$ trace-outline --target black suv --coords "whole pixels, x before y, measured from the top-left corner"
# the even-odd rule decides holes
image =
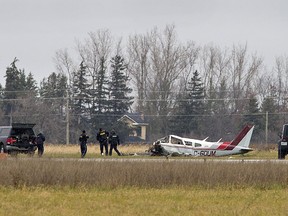
[[[35,151],[37,148],[37,146],[35,142],[36,137],[33,128],[35,124],[12,123],[12,126],[0,126],[0,152],[2,152],[7,153],[12,155],[16,155],[19,153],[23,153],[33,155]]]
[[[288,124],[284,124],[283,126],[282,133],[279,134],[280,138],[280,140],[278,142],[278,159],[285,159],[285,157],[288,153]]]

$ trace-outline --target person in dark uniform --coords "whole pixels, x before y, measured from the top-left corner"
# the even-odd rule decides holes
[[[89,137],[89,136],[86,135],[86,131],[84,130],[83,130],[81,135],[79,136],[80,148],[81,154],[81,158],[84,158],[87,152],[87,141]]]
[[[44,145],[45,137],[41,132],[37,135],[36,139],[36,143],[38,150],[38,156],[41,157],[43,155],[44,151]]]
[[[120,141],[119,137],[113,129],[110,136],[109,135],[109,140],[110,146],[109,155],[112,156],[112,152],[114,148],[115,152],[119,155],[117,156],[121,156],[122,155],[117,148],[117,145],[120,145]]]
[[[103,146],[105,149],[105,153],[106,157],[108,154],[108,142],[107,140],[109,136],[109,133],[101,128],[100,128],[98,133],[97,134],[96,138],[99,142],[100,146],[100,149],[101,155],[105,155],[103,153]]]

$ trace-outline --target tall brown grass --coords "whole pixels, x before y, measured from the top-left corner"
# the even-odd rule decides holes
[[[45,151],[44,155],[52,156],[55,155],[63,156],[64,155],[74,155],[78,154],[80,157],[80,146],[78,145],[73,144],[69,145],[57,145],[47,144],[49,145],[45,145]],[[148,150],[151,145],[143,144],[129,144],[131,145],[128,144],[124,145],[119,145],[117,149],[126,154],[130,154],[138,152],[143,152],[143,153]],[[100,149],[99,144],[88,144],[87,147],[87,156],[91,155],[95,156],[99,156],[100,154]],[[115,151],[113,151],[113,154],[115,154]]]
[[[80,154],[80,146],[76,144],[62,145],[50,144],[46,144],[45,147],[45,153],[52,154]],[[142,153],[148,150],[152,145],[153,144],[126,144],[124,145],[119,145],[118,148],[121,152],[129,154],[130,153],[142,152]],[[254,151],[247,153],[250,155],[251,153],[253,154],[259,152],[259,151],[268,153],[273,151],[277,152],[277,145],[275,144],[266,144],[260,145],[252,144],[251,147]],[[88,153],[93,154],[100,154],[99,144],[97,144],[90,143],[87,145]]]
[[[219,161],[215,162],[210,161],[202,162],[183,160],[160,159],[160,160],[138,160],[133,159],[129,160],[119,158],[111,160],[105,159],[92,160],[70,159],[63,160],[51,159],[10,159],[0,161],[1,176],[0,181],[0,185],[5,186],[19,187],[26,186],[94,186],[106,188],[123,187],[129,186],[160,188],[170,186],[199,186],[207,188],[228,187],[258,187],[262,188],[281,187],[287,188],[288,178],[288,166],[285,164],[268,162],[256,163],[235,162],[231,163],[223,162]]]

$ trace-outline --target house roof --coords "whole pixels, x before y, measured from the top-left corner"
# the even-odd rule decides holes
[[[139,113],[126,113],[125,115],[121,117],[121,119],[123,118],[127,118],[131,120],[131,121],[135,123],[132,124],[139,125],[148,125],[147,121],[146,123],[145,120],[145,116]]]

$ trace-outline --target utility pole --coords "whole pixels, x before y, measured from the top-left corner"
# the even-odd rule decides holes
[[[70,142],[69,138],[70,130],[70,126],[69,121],[70,123],[69,108],[69,89],[67,86],[67,94],[66,109],[66,144],[68,145]]]
[[[12,126],[13,118],[12,114],[13,114],[12,106],[11,104],[10,111],[10,126]]]

